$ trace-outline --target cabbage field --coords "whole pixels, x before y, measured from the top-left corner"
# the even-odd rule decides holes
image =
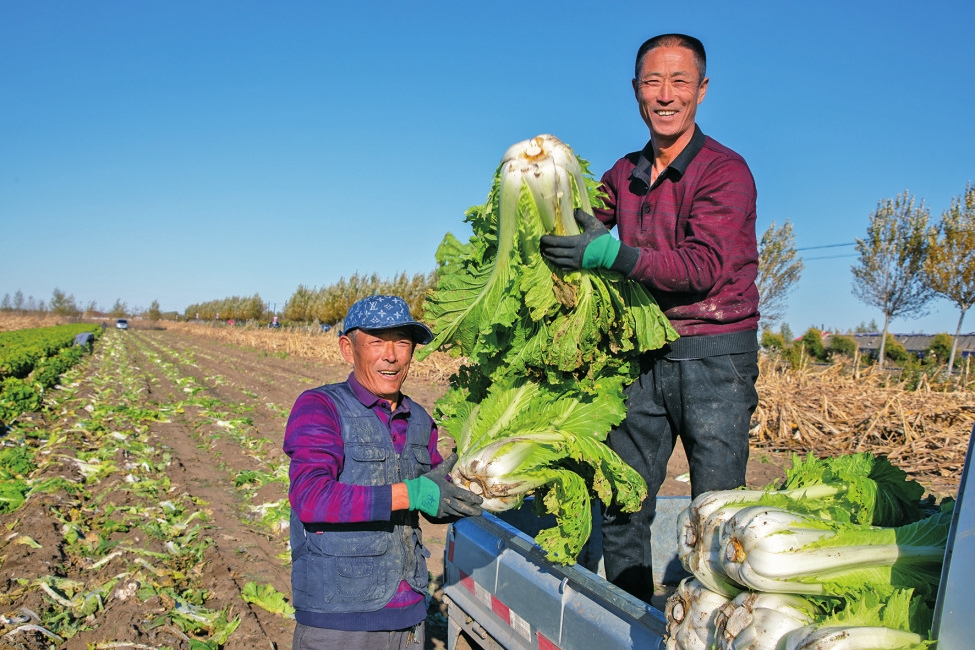
[[[167,329],[107,330],[90,356],[74,352],[77,363],[59,371],[60,378],[40,390],[37,369],[49,366],[43,359],[16,380],[37,389],[38,401],[6,421],[0,446],[0,648],[289,648],[291,643],[290,574],[287,551],[287,459],[279,449],[292,401],[305,389],[346,378],[349,368],[337,359],[334,335],[234,328],[174,327]],[[757,416],[749,485],[762,486],[782,476],[791,448],[830,451],[835,446],[886,444],[919,451],[911,461],[923,470],[927,436],[942,430],[940,448],[951,449],[957,430],[971,427],[975,403],[969,394],[928,395],[943,415],[938,419],[923,412],[924,395],[884,386],[883,398],[862,399],[870,384],[862,378],[851,387],[828,375],[830,383],[860,392],[858,412],[835,392],[819,393],[814,375],[793,376],[763,365],[762,408]],[[444,391],[457,361],[436,353],[419,362],[403,390],[429,410]],[[432,549],[427,648],[445,648],[446,631],[439,598],[445,527],[424,524],[425,543]],[[930,488],[949,494],[956,486],[950,465],[915,477]],[[844,427],[835,413],[844,411],[866,435],[826,437],[817,426]],[[664,488],[667,494],[690,493],[678,453]],[[910,440],[903,439],[905,424],[910,427]],[[58,358],[63,347],[42,359]]]

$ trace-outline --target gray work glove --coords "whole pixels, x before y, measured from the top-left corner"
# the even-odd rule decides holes
[[[457,454],[453,453],[435,469],[415,479],[403,481],[407,486],[411,510],[419,510],[431,516],[439,518],[446,516],[476,516],[481,514],[482,497],[453,484],[446,476],[458,460]]]
[[[583,230],[580,234],[568,236],[545,235],[540,238],[540,253],[559,268],[566,270],[601,268],[609,268],[615,260],[619,247],[619,242],[612,237],[605,225],[593,216],[577,208],[574,212],[574,218]]]

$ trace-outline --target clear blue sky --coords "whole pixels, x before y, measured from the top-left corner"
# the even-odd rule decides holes
[[[447,230],[466,238],[463,210],[485,199],[499,157],[510,144],[541,133],[554,133],[590,161],[597,175],[648,139],[630,88],[635,49],[656,33],[679,31],[699,36],[708,48],[710,88],[697,116],[703,131],[745,156],[758,183],[759,230],[791,218],[800,248],[847,243],[863,235],[877,201],[907,190],[926,201],[936,219],[975,177],[974,2],[912,2],[530,2],[48,2],[0,3],[0,296],[18,290],[46,301],[55,287],[107,309],[117,298],[143,308],[156,298],[164,310],[182,310],[190,303],[256,292],[279,308],[299,284],[323,286],[356,272],[384,276],[433,270],[435,249]],[[851,296],[852,247],[804,251],[807,269],[790,300],[786,320],[797,333],[812,325],[844,329],[883,315]],[[943,300],[927,318],[894,320],[893,331],[954,331],[958,312]],[[975,330],[975,316],[968,314],[964,330]]]

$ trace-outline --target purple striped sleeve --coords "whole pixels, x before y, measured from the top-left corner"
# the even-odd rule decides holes
[[[289,472],[290,479],[289,500],[301,521],[307,523],[355,523],[369,521],[388,521],[391,515],[392,499],[391,486],[358,486],[339,483],[337,478],[342,469],[344,456],[340,417],[331,398],[319,392],[307,391],[299,396],[291,412],[286,429],[283,448],[291,460]]]
[[[444,460],[438,449],[438,442],[439,434],[435,423],[432,427],[431,435],[428,447],[432,461],[432,466],[435,468],[441,464]]]

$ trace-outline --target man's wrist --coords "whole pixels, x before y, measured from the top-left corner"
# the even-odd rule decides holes
[[[406,484],[402,482],[391,485],[391,511],[404,510],[409,510],[410,508],[408,489]]]

